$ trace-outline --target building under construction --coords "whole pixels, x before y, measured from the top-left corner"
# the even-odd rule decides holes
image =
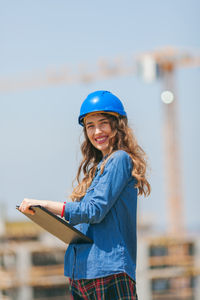
[[[196,300],[200,299],[200,242],[198,236],[189,237],[178,237],[167,235],[153,235],[152,233],[147,235],[142,232],[144,231],[139,231],[138,248],[137,279],[137,284],[139,299],[144,300]]]
[[[66,249],[66,245],[42,230],[36,225],[30,222],[6,222],[4,228],[4,234],[1,235],[0,252],[0,300],[43,300],[50,299],[59,300],[70,299],[68,279],[63,274],[63,270],[64,254]],[[137,287],[140,300],[200,300],[200,241],[194,237],[188,238],[184,237],[176,238],[168,235],[164,236],[152,235],[152,231],[143,225],[139,223],[138,246]]]
[[[56,239],[47,234],[36,225],[30,222],[14,222],[10,223],[5,223],[4,230],[5,228],[4,234],[1,235],[0,250],[0,300],[31,300],[36,299],[40,300],[51,299],[60,300],[69,299],[69,288],[67,278],[63,276],[64,268],[63,263],[66,246],[63,242],[62,244]]]

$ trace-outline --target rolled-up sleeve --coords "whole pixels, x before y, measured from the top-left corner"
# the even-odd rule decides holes
[[[79,202],[70,202],[66,204],[65,209],[65,218],[70,224],[75,225],[82,223],[100,223],[118,199],[120,195],[124,188],[131,179],[132,177],[131,173],[132,171],[132,161],[129,155],[125,151],[119,150],[112,154],[106,163],[103,173],[99,177],[97,183],[89,188],[86,194],[83,199]]]

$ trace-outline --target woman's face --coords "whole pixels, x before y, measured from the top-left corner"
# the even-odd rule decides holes
[[[85,126],[87,135],[90,141],[94,147],[102,152],[103,156],[105,156],[109,151],[109,142],[113,134],[110,124],[109,120],[104,115],[100,114],[96,114],[88,115],[85,119]]]

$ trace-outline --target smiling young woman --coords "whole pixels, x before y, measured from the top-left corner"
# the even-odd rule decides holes
[[[29,207],[36,203],[44,206],[51,211],[64,216],[67,221],[93,240],[94,244],[70,244],[65,255],[64,273],[70,280],[72,296],[74,300],[83,299],[111,300],[128,299],[137,299],[136,288],[136,260],[137,238],[136,228],[137,208],[137,196],[150,194],[150,186],[146,178],[146,162],[145,153],[139,145],[128,124],[127,116],[122,103],[115,95],[107,91],[97,91],[88,95],[81,106],[78,124],[82,125],[85,139],[81,147],[83,158],[77,171],[77,185],[72,192],[71,197],[72,201],[66,203],[40,200],[24,199],[20,207],[22,211],[31,213]]]
[[[101,151],[103,156],[105,156],[109,151],[110,140],[113,135],[110,123],[107,117],[97,113],[98,114],[91,115],[89,114],[84,122],[88,138],[93,146],[100,151]]]

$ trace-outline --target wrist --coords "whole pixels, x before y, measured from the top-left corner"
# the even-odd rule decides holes
[[[62,210],[61,213],[61,218],[65,217],[64,216],[65,210],[66,200],[63,204]]]

